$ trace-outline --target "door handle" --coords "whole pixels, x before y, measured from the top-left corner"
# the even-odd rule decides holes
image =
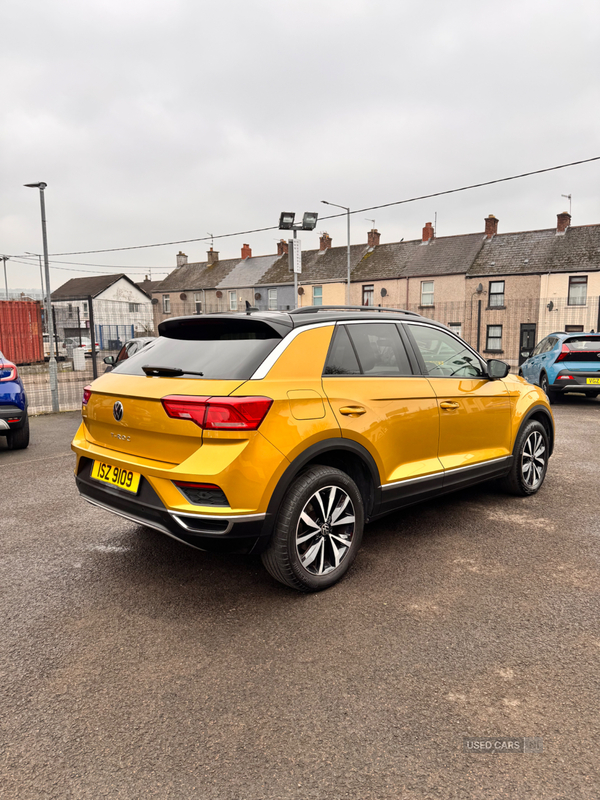
[[[450,410],[459,408],[459,403],[451,401],[444,401],[440,403],[440,407],[445,410]]]
[[[361,416],[362,414],[366,413],[366,409],[360,406],[347,406],[345,407],[341,407],[339,410],[340,413],[346,416],[355,417]]]

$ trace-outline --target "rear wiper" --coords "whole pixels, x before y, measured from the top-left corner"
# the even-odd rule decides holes
[[[203,376],[204,372],[198,372],[183,370],[179,368],[146,365],[141,367],[143,371],[147,376],[162,377],[179,377],[185,375],[190,375]]]

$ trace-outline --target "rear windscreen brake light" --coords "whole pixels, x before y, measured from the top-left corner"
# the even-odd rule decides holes
[[[169,396],[161,400],[166,412],[171,418],[192,421],[204,430],[231,430],[248,431],[257,430],[271,407],[273,400],[265,397],[203,397]]]

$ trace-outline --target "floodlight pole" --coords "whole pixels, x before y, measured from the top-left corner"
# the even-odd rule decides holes
[[[350,295],[351,273],[350,235],[350,208],[345,206],[329,202],[330,201],[321,201],[322,203],[343,209],[347,214],[347,276],[346,299],[346,304],[350,306]]]
[[[309,231],[314,229],[318,218],[318,214],[310,212],[304,213],[302,223],[294,223],[295,214],[292,212],[282,212],[280,215],[279,226],[279,230],[293,230],[293,239],[297,240],[297,230],[304,230]],[[298,308],[298,274],[294,266],[294,308]]]
[[[42,233],[45,273],[46,293],[46,314],[50,348],[49,363],[51,398],[53,412],[59,412],[59,403],[57,365],[56,357],[53,352],[54,336],[54,324],[52,312],[51,299],[49,266],[48,255],[44,191],[47,186],[45,182],[24,185],[29,188],[38,188],[40,193]]]
[[[5,293],[5,298],[8,302],[9,299],[8,288],[7,280],[6,261],[10,259],[9,258],[8,256],[2,255],[4,256],[0,256],[1,257],[3,261],[4,271]]]
[[[298,274],[294,269],[294,308],[298,308]],[[295,227],[293,230],[293,238],[296,239],[297,237],[297,230]]]

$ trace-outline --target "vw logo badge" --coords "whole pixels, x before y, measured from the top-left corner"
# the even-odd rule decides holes
[[[116,421],[120,422],[123,417],[123,407],[122,402],[118,401],[113,404],[113,415]]]

